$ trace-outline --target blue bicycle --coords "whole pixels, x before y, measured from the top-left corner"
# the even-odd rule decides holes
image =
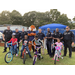
[[[6,63],[8,63],[12,61],[13,59],[13,55],[15,54],[15,50],[11,50],[12,44],[13,43],[7,43],[7,47],[11,46],[10,47],[10,51],[6,54],[4,59]],[[17,54],[19,54],[19,51],[17,47]]]

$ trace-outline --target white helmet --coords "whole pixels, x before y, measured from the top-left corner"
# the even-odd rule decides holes
[[[17,34],[15,33],[11,34],[15,36]]]

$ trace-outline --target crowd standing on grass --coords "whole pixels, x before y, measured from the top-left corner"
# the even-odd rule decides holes
[[[22,32],[20,33],[18,29],[19,28],[16,28],[14,34],[8,25],[6,30],[4,30],[3,35],[3,40],[5,43],[4,49],[3,53],[7,51],[6,42],[10,43],[8,42],[10,42],[14,43],[12,49],[14,48],[16,50],[17,47],[19,50],[19,45],[22,41],[21,53],[20,57],[22,57],[22,54],[24,47],[25,44],[28,51],[28,55],[29,53],[30,58],[32,58],[31,54],[31,50],[32,48],[34,53],[35,49],[35,46],[41,46],[42,44],[42,48],[43,49],[39,50],[40,55],[41,54],[41,50],[42,50],[42,54],[45,54],[44,49],[43,45],[44,47],[44,40],[46,39],[47,54],[48,55],[51,57],[53,57],[55,53],[55,46],[53,49],[52,46],[54,44],[56,44],[61,46],[64,45],[64,55],[62,56],[66,56],[67,52],[67,48],[69,48],[69,58],[73,57],[72,56],[72,47],[74,44],[74,35],[72,31],[70,31],[70,27],[68,26],[67,25],[66,30],[63,34],[59,32],[59,30],[57,27],[56,30],[52,33],[51,31],[50,33],[50,28],[47,28],[47,32],[46,36],[43,34],[41,29],[39,29],[37,35],[36,32],[32,30],[27,32],[27,31],[24,30],[24,28],[22,28]],[[18,56],[17,53],[16,51],[16,56]],[[18,48],[16,44],[18,43]],[[35,41],[35,45],[34,43]]]

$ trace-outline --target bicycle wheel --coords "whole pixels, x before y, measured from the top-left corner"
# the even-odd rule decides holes
[[[55,56],[54,64],[56,64],[56,60],[57,56]]]
[[[5,56],[5,57],[4,59],[6,63],[8,63],[12,61],[13,57],[14,56],[10,53],[12,52],[8,52]]]
[[[34,57],[33,64],[34,65],[35,65],[36,57]]]
[[[26,58],[26,56],[24,52],[23,64],[25,64]]]

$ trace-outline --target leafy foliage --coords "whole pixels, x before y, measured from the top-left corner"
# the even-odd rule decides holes
[[[29,27],[30,25],[34,25],[38,28],[40,26],[51,23],[59,23],[70,26],[72,28],[74,28],[75,26],[73,23],[70,23],[68,22],[72,20],[68,18],[66,14],[60,14],[60,12],[56,9],[52,9],[49,11],[43,12],[39,12],[33,11],[26,13],[22,16],[18,11],[14,10],[12,12],[6,11],[2,11],[2,13],[0,13],[0,24],[8,24],[19,25],[23,25]],[[73,21],[75,21],[75,17],[74,16]]]

